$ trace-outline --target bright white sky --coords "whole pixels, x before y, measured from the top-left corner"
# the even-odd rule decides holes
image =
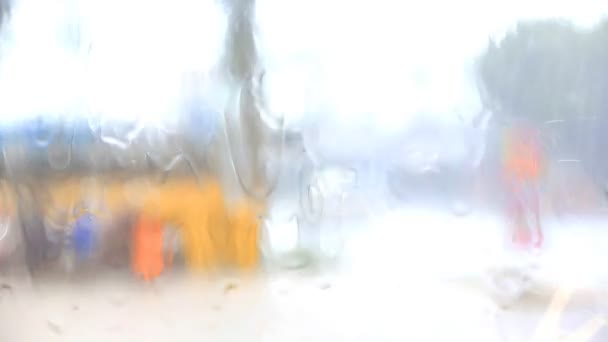
[[[390,0],[345,1],[301,0],[258,0],[258,18],[262,49],[270,74],[271,103],[275,111],[287,113],[295,125],[304,117],[317,120],[310,112],[319,108],[330,108],[334,120],[361,121],[389,129],[402,126],[413,114],[437,115],[474,113],[478,107],[475,90],[468,81],[467,68],[486,42],[489,35],[498,35],[517,19],[559,16],[570,18],[582,25],[590,25],[608,11],[608,2],[593,0],[482,1],[478,0],[405,2]],[[0,63],[0,120],[13,120],[43,112],[81,113],[85,106],[108,117],[159,119],[174,111],[182,73],[188,70],[207,70],[217,61],[224,25],[223,18],[213,1],[179,0],[170,1],[136,0],[20,0],[5,36]],[[66,20],[76,20],[80,14],[85,40],[93,46],[88,60],[61,45]]]

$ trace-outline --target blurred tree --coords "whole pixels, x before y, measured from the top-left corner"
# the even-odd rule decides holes
[[[479,63],[480,88],[484,104],[499,116],[530,120],[534,122],[562,118],[566,115],[580,115],[589,113],[587,106],[590,93],[585,79],[588,73],[585,69],[584,58],[589,56],[588,41],[588,34],[577,29],[570,22],[558,20],[526,22],[519,23],[514,31],[510,32],[498,43],[491,40]]]
[[[585,84],[583,85],[588,92],[587,100],[589,101],[588,106],[593,115],[604,117],[608,112],[608,98],[605,93],[608,89],[608,17],[587,34],[586,45],[585,54],[583,62],[586,66]]]
[[[607,138],[605,133],[608,128],[608,97],[606,93],[608,86],[608,17],[590,29],[582,29],[565,20],[549,20],[522,22],[498,41],[491,40],[478,62],[479,89],[484,106],[493,112],[499,121],[524,120],[536,125],[552,120],[560,120],[561,124],[555,127],[551,143],[552,155],[558,159],[573,159],[582,161],[582,167],[599,180],[608,174],[608,164],[599,158]]]
[[[588,93],[586,98],[588,111],[593,115],[593,120],[589,120],[584,126],[582,130],[583,135],[582,137],[585,142],[581,148],[582,154],[581,158],[592,176],[605,190],[608,194],[608,163],[605,159],[600,157],[604,152],[604,147],[608,142],[608,137],[606,133],[608,130],[608,96],[605,95],[608,90],[608,18],[607,18],[589,32],[586,42],[587,47],[584,61],[583,62],[586,66],[585,84],[583,85]]]

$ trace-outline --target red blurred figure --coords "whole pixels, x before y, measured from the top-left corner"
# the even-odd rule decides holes
[[[504,161],[505,178],[507,187],[508,205],[508,212],[511,219],[513,219],[514,229],[512,233],[512,239],[516,246],[526,248],[540,248],[543,243],[543,234],[541,225],[540,214],[539,182],[540,178],[542,153],[539,133],[537,129],[524,125],[516,125],[507,133],[506,148]]]

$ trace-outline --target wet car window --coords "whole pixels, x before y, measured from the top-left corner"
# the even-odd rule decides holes
[[[171,338],[219,340],[422,341],[608,341],[607,273],[603,268],[608,242],[603,226],[608,221],[608,164],[602,159],[608,125],[608,5],[598,1],[471,1],[450,2],[242,0],[108,1],[78,0],[0,0],[0,318],[10,323],[0,330],[10,341],[117,339],[167,340]]]

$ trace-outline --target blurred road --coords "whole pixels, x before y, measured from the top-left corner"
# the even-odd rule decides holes
[[[602,253],[608,246],[608,236],[599,229],[604,221],[552,222],[547,224],[547,247],[535,260],[539,268],[528,272],[532,284],[527,287],[530,292],[504,309],[495,303],[496,294],[490,284],[491,276],[510,269],[526,269],[528,260],[502,248],[501,221],[494,217],[475,214],[465,216],[420,209],[399,209],[369,218],[347,237],[342,262],[337,265],[287,271],[268,271],[250,276],[216,275],[198,277],[176,270],[149,286],[133,280],[128,273],[103,273],[67,278],[42,276],[34,280],[4,278],[0,290],[0,341],[134,341],[165,341],[171,339],[182,341],[312,341],[528,341],[545,311],[555,288],[567,284],[576,289],[558,326],[565,333],[571,332],[598,314],[608,314],[608,297],[604,290],[608,275],[601,267]],[[592,341],[608,340],[608,332],[605,328]]]

